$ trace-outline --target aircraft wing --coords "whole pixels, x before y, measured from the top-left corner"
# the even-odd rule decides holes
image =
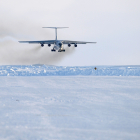
[[[19,41],[19,43],[24,43],[37,44],[53,44],[57,41],[55,40],[44,40],[40,41]],[[91,42],[77,41],[63,40],[56,40],[62,42],[64,44],[80,44],[93,43],[97,43],[95,42]]]
[[[19,41],[19,43],[24,43],[37,44],[53,44],[57,41],[55,40],[44,40],[40,41]]]
[[[64,43],[62,44],[80,44],[93,43],[97,43],[95,42],[90,42],[78,41],[74,41],[66,40],[61,41]]]

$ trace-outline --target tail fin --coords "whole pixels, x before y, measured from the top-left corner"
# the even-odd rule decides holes
[[[50,28],[55,29],[56,39],[57,41],[57,29],[68,28],[70,27],[41,27],[44,28]]]

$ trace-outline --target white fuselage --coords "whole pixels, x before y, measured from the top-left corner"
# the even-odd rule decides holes
[[[56,43],[55,41],[53,49],[57,50],[62,49],[63,45],[60,41],[56,40]]]

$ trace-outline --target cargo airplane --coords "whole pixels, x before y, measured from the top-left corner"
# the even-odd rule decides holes
[[[58,40],[57,37],[57,29],[67,28],[69,27],[42,27],[45,28],[50,28],[55,29],[55,37],[56,35],[55,40],[49,40],[35,41],[19,41],[19,43],[24,43],[37,44],[41,44],[41,48],[42,46],[43,48],[44,44],[48,44],[48,48],[49,47],[52,45],[53,45],[53,49],[50,50],[53,51],[53,52],[57,50],[59,51],[57,52],[65,52],[65,50],[63,46],[65,44],[67,44],[69,48],[73,43],[76,48],[77,46],[77,44],[81,44],[92,43],[97,43],[95,42],[89,42],[77,41],[63,40]]]

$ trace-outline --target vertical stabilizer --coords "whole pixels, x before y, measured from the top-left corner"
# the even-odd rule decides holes
[[[70,27],[41,27],[44,28],[50,28],[55,29],[55,34],[56,38],[55,38],[57,41],[57,29],[68,28]]]

